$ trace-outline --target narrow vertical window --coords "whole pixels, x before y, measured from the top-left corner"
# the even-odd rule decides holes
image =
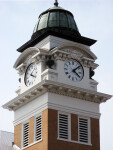
[[[42,15],[40,18],[38,26],[38,30],[40,30],[47,27],[48,14],[49,13]]]
[[[51,27],[56,27],[54,26],[58,27],[59,25],[59,12],[55,11],[57,12],[51,12],[49,18],[48,26]]]
[[[35,140],[38,141],[42,139],[42,118],[43,117],[39,116],[37,117],[36,118],[36,122],[35,135]]]
[[[69,129],[68,131],[69,127],[68,120],[68,115],[63,114],[59,114],[59,138],[64,139],[68,139],[69,135]]]
[[[89,119],[83,118],[79,118],[79,141],[85,143],[89,143],[89,137],[90,139],[89,134]]]
[[[23,127],[23,147],[25,147],[29,145],[29,122],[28,122],[24,124]]]

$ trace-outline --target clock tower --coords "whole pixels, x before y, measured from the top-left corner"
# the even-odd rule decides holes
[[[111,96],[103,93],[97,92],[97,88],[98,82],[93,79],[94,71],[99,65],[94,62],[97,58],[90,48],[96,41],[82,36],[79,31],[75,21],[73,15],[70,11],[66,10],[59,6],[57,0],[56,0],[53,7],[47,10],[40,14],[39,19],[34,29],[33,35],[32,35],[30,40],[23,45],[17,50],[20,54],[13,67],[18,71],[19,75],[19,79],[20,85],[16,91],[17,95],[14,99],[10,101],[3,106],[4,108],[9,110],[14,111],[14,142],[13,149],[28,150],[64,150],[62,149],[69,150],[100,150],[100,139],[99,122],[100,116],[99,105],[104,102],[111,98]]]

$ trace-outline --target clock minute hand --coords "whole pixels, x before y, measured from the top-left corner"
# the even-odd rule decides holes
[[[31,73],[31,75],[34,71],[34,68]]]
[[[80,78],[79,74],[75,72],[74,73]]]

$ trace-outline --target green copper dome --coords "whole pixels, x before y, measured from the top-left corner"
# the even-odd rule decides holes
[[[75,21],[72,13],[58,6],[58,4],[57,0],[55,0],[54,7],[51,8],[40,14],[38,21],[36,25],[33,33],[30,40],[28,41],[19,48],[17,50],[18,52],[22,52],[28,48],[33,46],[40,42],[41,41],[48,36],[52,35],[53,36],[61,38],[72,41],[83,44],[90,46],[94,44],[97,41],[92,39],[91,39],[81,36],[81,34],[80,34]]]
[[[56,3],[54,3],[55,6],[51,8],[40,14],[38,22],[35,27],[34,30],[33,34],[34,33],[35,33],[40,30],[48,28],[66,28],[70,29],[75,30],[78,32],[79,32],[76,24],[72,13],[58,6],[57,0]]]

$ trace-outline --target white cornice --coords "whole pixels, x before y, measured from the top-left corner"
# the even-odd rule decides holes
[[[43,56],[48,55],[48,53],[46,49],[39,49],[35,47],[31,47],[27,49],[19,56],[14,65],[14,68],[18,70],[21,66],[21,63],[25,63],[25,59],[26,59],[30,54],[33,60],[35,59],[39,60],[40,59],[44,59],[40,57],[42,56],[43,58]],[[27,64],[23,64],[25,65]]]
[[[98,64],[94,63],[94,62],[96,58],[92,59],[94,58],[90,58],[85,56],[87,54],[83,54],[77,51],[76,52],[76,47],[72,46],[66,46],[68,47],[65,46],[64,48],[66,49],[61,49],[57,47],[52,50],[51,49],[51,53],[53,57],[53,59],[58,60],[66,61],[70,59],[75,59],[79,61],[84,67],[88,67],[88,68],[92,67],[90,68],[95,69],[98,67]],[[90,52],[91,54],[90,50],[86,50],[89,51],[85,53],[87,53]],[[74,50],[72,50],[72,47],[73,47]]]
[[[20,62],[24,61],[22,60],[26,58],[25,57],[31,54],[33,54],[39,52],[39,49],[34,47],[31,47],[27,49],[21,54],[20,55],[16,61],[14,65],[15,70],[21,63]]]
[[[73,46],[73,50],[74,49],[78,48],[90,55],[91,58],[95,60],[97,59],[96,55],[90,50],[90,48],[85,45],[83,45],[79,43],[74,42],[73,44],[71,43],[67,43],[57,47],[57,49],[61,50],[66,48],[69,47],[70,48],[71,47],[72,48]]]
[[[55,93],[60,95],[64,95],[70,97],[81,99],[83,100],[92,102],[101,104],[99,103],[105,102],[113,96],[102,93],[97,92],[85,89],[72,86],[65,84],[60,83],[48,80],[44,80],[27,91],[21,94],[12,100],[2,106],[3,108],[11,110],[15,110],[22,106],[38,97],[43,94],[47,92]]]

